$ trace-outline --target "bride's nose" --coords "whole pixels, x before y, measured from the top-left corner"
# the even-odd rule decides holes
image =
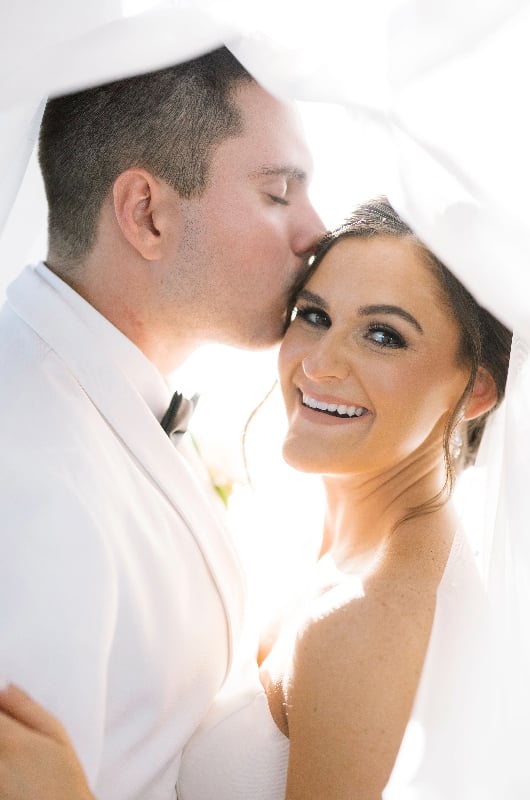
[[[344,379],[350,374],[350,365],[342,344],[331,336],[323,336],[305,355],[302,361],[302,368],[306,377],[316,381],[339,379]]]

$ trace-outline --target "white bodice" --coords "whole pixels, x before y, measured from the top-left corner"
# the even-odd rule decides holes
[[[270,714],[267,699],[259,679],[257,665],[247,660],[242,669],[235,669],[229,682],[218,696],[208,715],[184,750],[177,787],[177,800],[267,800],[284,800],[288,758],[288,739],[279,731]]]

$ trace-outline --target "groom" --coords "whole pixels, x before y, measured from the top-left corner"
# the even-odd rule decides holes
[[[40,160],[49,206],[49,250],[46,262],[27,268],[11,286],[0,316],[0,401],[2,552],[0,563],[0,670],[4,678],[23,687],[64,723],[97,798],[173,798],[181,751],[229,672],[245,612],[240,566],[207,481],[185,436],[173,441],[159,425],[171,400],[166,380],[199,345],[211,341],[254,349],[277,343],[285,326],[288,298],[323,227],[306,194],[311,161],[294,109],[266,93],[225,48],[184,64],[49,101],[40,133]]]

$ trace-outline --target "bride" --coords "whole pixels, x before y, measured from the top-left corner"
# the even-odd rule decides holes
[[[383,197],[358,207],[346,223],[322,240],[309,277],[296,295],[291,322],[280,350],[279,375],[288,421],[283,457],[297,470],[322,474],[327,499],[320,558],[299,600],[272,635],[267,634],[260,674],[265,694],[256,688],[263,728],[271,727],[267,739],[248,726],[247,706],[222,715],[215,707],[185,751],[177,791],[183,800],[298,799],[312,797],[341,800],[391,797],[411,719],[423,720],[422,760],[426,764],[443,735],[448,743],[459,715],[450,712],[451,700],[458,695],[458,666],[472,668],[459,654],[481,613],[482,595],[474,560],[451,499],[457,472],[474,460],[486,418],[503,398],[512,335],[479,305],[449,271],[422,244]],[[0,695],[0,795],[7,800],[38,797],[74,800],[92,798],[62,727],[14,686]],[[461,777],[447,752],[444,769],[430,779],[440,798],[456,797]],[[425,692],[422,685],[429,662],[442,661],[440,684]],[[467,606],[452,602],[462,585],[466,587]],[[453,667],[442,668],[449,652]],[[464,763],[471,753],[457,754]]]

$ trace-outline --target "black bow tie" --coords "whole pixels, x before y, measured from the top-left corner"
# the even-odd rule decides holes
[[[180,435],[186,431],[189,422],[199,399],[199,395],[195,394],[191,399],[185,397],[177,391],[173,395],[169,406],[160,423],[162,427],[169,437],[175,434]]]

